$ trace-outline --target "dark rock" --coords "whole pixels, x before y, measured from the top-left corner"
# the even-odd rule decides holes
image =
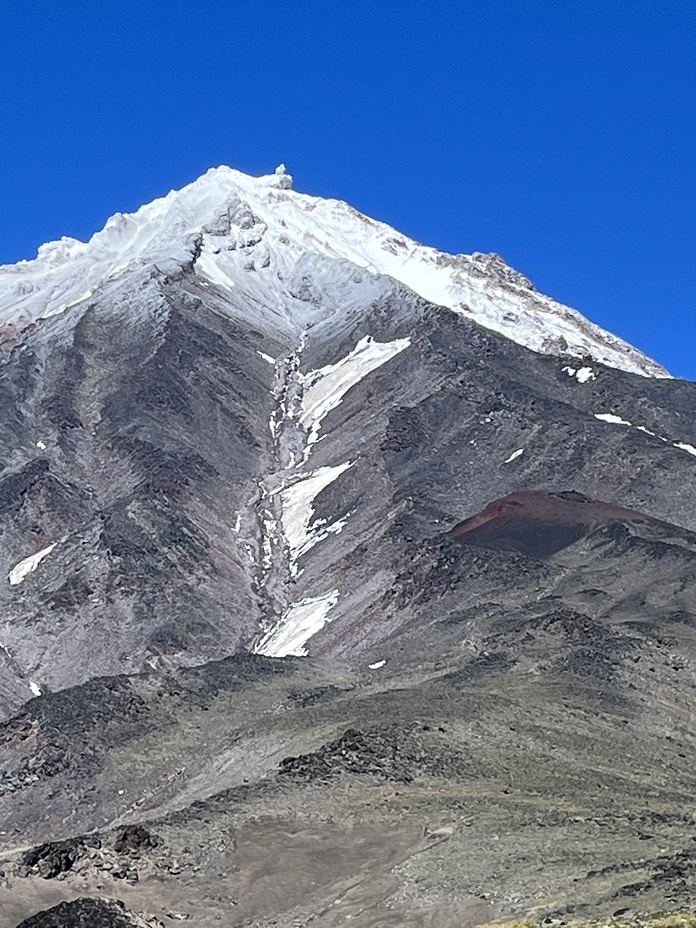
[[[119,854],[131,854],[157,847],[159,843],[158,839],[149,832],[146,828],[141,825],[130,825],[119,835],[114,844],[114,849]]]
[[[63,902],[50,909],[38,913],[22,921],[16,928],[135,928],[144,924],[127,910],[122,902],[85,897],[69,902]]]
[[[45,879],[52,879],[72,869],[75,863],[85,856],[86,850],[82,839],[75,839],[59,842],[48,843],[29,850],[23,854],[20,867],[20,874],[26,875],[35,868],[39,875]]]

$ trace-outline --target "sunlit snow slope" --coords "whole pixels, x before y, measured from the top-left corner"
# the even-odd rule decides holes
[[[344,202],[312,197],[290,190],[291,179],[282,165],[273,175],[254,178],[224,166],[210,170],[191,185],[146,205],[133,214],[115,214],[87,244],[67,237],[40,247],[36,260],[0,267],[0,338],[11,338],[25,326],[90,298],[103,282],[131,270],[159,264],[162,270],[195,257],[197,273],[212,285],[232,289],[241,269],[249,269],[243,249],[256,245],[254,269],[266,294],[273,292],[279,265],[295,266],[300,259],[311,264],[312,256],[347,261],[372,274],[392,276],[430,302],[445,306],[536,351],[591,358],[617,368],[648,376],[669,376],[662,367],[620,339],[587,321],[581,314],[536,292],[530,282],[495,255],[450,255],[416,243],[386,225],[362,215]],[[273,268],[264,273],[271,263],[259,256],[259,245],[274,257]],[[236,213],[237,220],[230,230],[229,212]]]

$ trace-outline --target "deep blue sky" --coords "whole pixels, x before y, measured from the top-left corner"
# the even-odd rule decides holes
[[[696,185],[696,4],[691,0],[547,0],[304,2],[252,0],[119,0],[25,0],[4,5],[0,33],[0,263],[34,256],[38,244],[66,234],[85,239],[115,211],[130,211],[222,162],[251,173],[266,173],[285,160],[300,191],[340,197],[419,240],[453,252],[496,251],[544,290],[639,346],[679,375],[696,379],[695,247]]]

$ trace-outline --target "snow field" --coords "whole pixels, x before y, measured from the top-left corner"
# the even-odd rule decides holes
[[[338,589],[319,596],[303,599],[291,605],[277,624],[264,635],[254,649],[254,653],[272,657],[306,656],[305,644],[331,620],[327,617],[338,601],[339,597]]]
[[[412,343],[408,337],[384,343],[375,342],[371,336],[364,336],[350,353],[336,363],[311,372],[303,376],[304,388],[302,399],[302,410],[299,420],[300,425],[309,431],[303,459],[308,460],[311,447],[318,440],[321,424],[326,415],[341,403],[346,393],[367,375],[407,348]]]
[[[314,513],[312,503],[318,494],[352,466],[356,462],[347,462],[340,465],[319,468],[303,478],[279,491],[282,505],[282,528],[288,547],[291,563],[296,565],[298,558],[331,532],[339,532],[345,524],[346,516],[329,526],[311,524]]]
[[[86,244],[67,237],[40,247],[36,260],[0,267],[0,323],[8,332],[67,309],[125,271],[140,267],[147,270],[160,261],[191,261],[198,242],[196,268],[203,281],[227,290],[239,284],[235,276],[248,268],[248,255],[235,252],[238,245],[251,250],[263,240],[264,255],[255,270],[271,267],[263,285],[270,294],[278,291],[273,263],[294,266],[303,257],[345,260],[373,275],[389,276],[425,299],[455,311],[534,350],[577,357],[591,356],[610,366],[649,376],[668,376],[666,371],[632,346],[589,322],[580,313],[540,294],[499,259],[491,262],[484,256],[450,255],[414,242],[388,226],[360,214],[346,203],[307,196],[288,189],[290,178],[284,174],[254,178],[221,165],[190,184],[127,215],[117,213]],[[254,229],[238,226],[228,236],[211,231],[230,209],[249,211]],[[591,369],[583,368],[575,375],[581,383],[593,378]],[[290,305],[289,312],[306,313],[308,309]]]

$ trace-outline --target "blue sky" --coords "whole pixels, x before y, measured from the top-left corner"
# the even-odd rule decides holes
[[[678,375],[696,379],[695,247],[696,159],[696,5],[692,2],[521,0],[282,2],[240,0],[81,2],[26,0],[4,6],[0,45],[0,263],[34,256],[38,244],[65,234],[85,239],[115,211],[130,211],[222,162],[251,173],[266,173],[284,160],[300,191],[343,198],[419,240],[453,252],[496,251],[544,290],[634,343]]]

